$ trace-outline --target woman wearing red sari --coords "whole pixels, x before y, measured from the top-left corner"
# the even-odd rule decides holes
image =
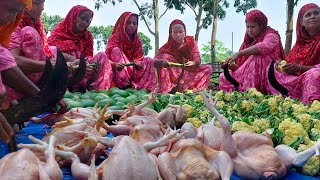
[[[101,65],[97,77],[91,85],[94,89],[98,90],[103,89],[108,90],[112,85],[112,69],[108,59],[105,53],[101,52],[93,56],[93,36],[87,29],[90,24],[93,17],[93,11],[82,5],[77,5],[72,8],[68,13],[64,20],[63,20],[52,30],[51,35],[48,39],[49,45],[57,47],[61,52],[68,54],[66,57],[68,61],[72,62],[78,60],[82,54],[86,59],[87,63],[94,63],[98,60]],[[86,85],[87,81],[92,75],[93,72],[87,71],[88,72],[84,79],[78,86],[80,87]],[[56,50],[52,49],[53,53]]]
[[[212,69],[210,65],[201,65],[201,60],[199,50],[196,42],[192,36],[186,36],[186,28],[184,23],[180,20],[175,20],[171,22],[169,29],[169,37],[167,42],[161,47],[159,51],[155,57],[155,66],[158,67],[166,67],[166,68],[158,70],[159,86],[159,91],[162,93],[166,93],[171,92],[173,88],[177,86],[177,90],[181,92],[187,90],[198,90],[202,88],[207,89],[209,85],[212,72]],[[169,67],[168,62],[180,63],[185,65],[184,70],[180,67]]]
[[[283,68],[284,73],[275,70],[275,75],[278,80],[282,85],[288,89],[288,95],[293,98],[299,98],[301,102],[308,104],[309,103],[316,99],[320,101],[320,88],[319,84],[320,80],[320,7],[316,4],[310,3],[303,6],[300,10],[298,16],[296,28],[297,38],[295,45],[289,53],[287,59],[287,64]],[[272,93],[279,93],[271,87]]]
[[[156,80],[154,75],[154,71],[153,60],[147,57],[144,57],[144,53],[141,40],[138,36],[138,15],[131,12],[125,12],[120,16],[115,25],[107,44],[106,53],[112,62],[112,66],[114,73],[114,81],[117,87],[121,88],[125,88],[132,87],[138,89],[146,89],[150,91],[155,89],[156,84]],[[133,66],[124,66],[129,63],[133,63]]]
[[[277,31],[268,26],[268,19],[261,11],[257,10],[252,10],[246,14],[246,33],[242,44],[240,50],[227,59],[225,64],[229,65],[230,73],[233,78],[239,83],[238,91],[245,91],[249,88],[254,87],[259,91],[263,93],[267,93],[268,84],[267,73],[272,60],[280,60],[285,58],[283,48],[281,42],[280,36]],[[219,78],[220,81],[219,88],[225,91],[230,92],[234,89],[234,85],[230,83],[222,73]],[[230,63],[235,60],[235,65]]]

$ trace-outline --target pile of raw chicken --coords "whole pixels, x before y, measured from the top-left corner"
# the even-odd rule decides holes
[[[72,109],[62,117],[56,117],[54,122],[51,118],[34,119],[32,121],[51,122],[52,131],[40,141],[32,136],[28,137],[36,144],[19,144],[20,150],[9,154],[0,160],[0,179],[46,179],[59,180],[64,178],[60,166],[71,166],[72,176],[76,179],[81,179],[148,180],[165,179],[163,180],[216,179],[229,180],[233,171],[244,179],[281,179],[293,165],[300,167],[312,156],[319,153],[320,142],[303,152],[298,153],[293,149],[284,145],[274,147],[269,135],[263,135],[245,131],[236,132],[232,136],[229,121],[215,109],[215,103],[209,93],[201,92],[207,108],[221,124],[221,129],[214,126],[212,121],[197,128],[186,122],[186,110],[179,106],[170,105],[160,113],[146,107],[156,99],[156,94],[152,94],[148,101],[137,106],[129,104],[127,109],[119,111],[107,111],[107,106],[102,109],[95,108],[78,108]],[[114,114],[121,115],[120,119],[112,125],[108,125],[104,121]],[[102,156],[107,157],[97,168],[95,165],[95,159]],[[116,137],[112,138],[106,137],[108,131]],[[111,147],[113,151],[108,151]]]

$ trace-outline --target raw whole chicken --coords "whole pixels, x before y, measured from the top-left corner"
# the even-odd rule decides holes
[[[46,148],[41,148],[44,153],[45,157],[45,162],[41,161],[33,152],[28,149],[24,148],[16,152],[8,154],[0,160],[0,175],[1,179],[24,180],[27,178],[29,179],[36,180],[40,179],[41,180],[49,180],[47,179],[56,180],[61,180],[63,176],[62,172],[58,164],[55,160],[55,155],[54,146],[55,140],[52,136],[49,143]]]
[[[211,148],[215,149],[216,150],[220,150],[222,141],[222,131],[211,123],[211,122],[206,123],[200,126],[198,129],[188,122],[183,125],[181,129],[182,132],[187,132],[185,136],[187,138],[194,138],[200,141]]]
[[[87,164],[81,163],[79,158],[75,153],[71,152],[67,152],[59,150],[53,148],[52,141],[50,141],[49,145],[45,142],[35,138],[31,136],[28,137],[37,144],[19,144],[18,146],[21,148],[29,148],[27,149],[23,149],[21,150],[26,150],[32,153],[34,151],[43,153],[47,156],[50,155],[51,157],[50,160],[50,164],[48,163],[49,161],[48,160],[44,166],[45,172],[48,172],[49,177],[45,176],[44,178],[30,178],[33,179],[42,179],[46,180],[50,179],[55,180],[55,179],[60,180],[62,179],[62,173],[58,164],[55,160],[53,155],[55,154],[61,158],[62,158],[67,161],[71,162],[71,172],[73,177],[78,180],[88,180],[89,177],[92,177],[96,174],[91,170],[96,168],[95,167],[94,161],[95,157],[92,158],[91,164],[90,168]],[[46,152],[44,153],[45,150],[45,149],[49,149],[50,154]],[[38,158],[34,155],[29,157],[34,159],[34,156],[36,160]],[[22,178],[22,179],[26,179],[26,177],[33,177],[27,175]],[[51,135],[50,140],[55,138],[56,137],[52,136]]]
[[[124,136],[116,142],[116,144],[113,149],[108,158],[97,168],[98,174],[102,174],[102,179],[106,179],[137,180],[154,180],[161,179],[158,169],[156,161],[156,157],[148,152],[155,148],[163,146],[167,146],[170,142],[178,140],[183,136],[177,135],[178,131],[168,133],[156,142],[149,142],[142,145],[130,137],[128,136]]]
[[[229,121],[216,110],[211,94],[207,98],[206,93],[202,93],[204,101],[208,110],[213,113],[222,126],[223,136],[223,140],[221,146],[221,150],[227,152],[232,159],[235,172],[241,177],[245,179],[281,179],[293,165],[298,167],[302,167],[306,161],[318,152],[320,148],[320,142],[319,142],[305,151],[298,153],[290,147],[285,145],[279,145],[274,148],[272,140],[266,136],[246,131],[239,131],[231,135],[231,126]]]
[[[223,151],[217,151],[210,148],[206,146],[198,140],[194,139],[182,139],[175,143],[174,143],[170,151],[161,154],[158,158],[158,167],[162,177],[165,180],[169,180],[204,179],[216,180],[220,179],[225,180],[229,180],[233,171],[233,167],[231,159],[227,153]]]
[[[158,115],[157,119],[158,119],[164,124],[168,124],[171,128],[175,129],[176,128],[181,128],[184,123],[186,122],[187,118],[187,112],[182,106],[174,105],[169,105],[168,107],[161,111]]]

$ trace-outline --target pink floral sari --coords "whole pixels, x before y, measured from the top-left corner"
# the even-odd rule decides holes
[[[152,58],[144,57],[144,52],[142,47],[142,43],[136,30],[135,36],[133,41],[130,40],[125,30],[126,23],[129,17],[136,14],[130,12],[126,12],[121,15],[116,24],[110,37],[108,41],[106,52],[111,60],[116,63],[128,63],[133,62],[140,63],[143,69],[137,69],[132,66],[127,66],[120,71],[113,69],[114,77],[114,81],[117,87],[122,88],[127,86],[131,86],[137,89],[146,89],[150,91],[154,90],[156,86],[156,80],[154,71],[153,60]]]
[[[72,30],[73,25],[80,14],[81,11],[86,10],[92,13],[93,17],[93,12],[86,7],[81,5],[77,5],[72,8],[67,15],[65,19],[60,22],[53,30],[48,40],[49,45],[54,46],[50,48],[56,55],[56,50],[54,47],[60,48],[58,49],[63,52],[71,55],[79,59],[82,54],[86,58],[87,64],[92,63],[99,61],[101,65],[97,77],[94,82],[90,84],[95,90],[99,90],[103,89],[107,90],[115,85],[112,81],[113,78],[112,69],[108,58],[104,52],[99,52],[94,57],[93,52],[93,37],[91,33],[87,30],[82,33],[74,33]],[[75,86],[76,89],[80,87],[85,86],[87,82],[92,76],[87,74],[84,78],[79,84]]]
[[[273,60],[280,60],[285,58],[283,48],[281,43],[280,36],[277,31],[268,26],[268,19],[261,11],[257,10],[253,10],[248,12],[246,16],[246,21],[251,22],[256,22],[260,24],[264,27],[261,32],[259,36],[254,39],[249,37],[247,32],[244,39],[239,51],[250,47],[256,45],[259,50],[260,54],[256,55],[247,56],[243,56],[235,61],[239,67],[236,71],[232,72],[230,71],[231,76],[239,83],[238,91],[245,91],[249,88],[254,87],[259,91],[263,93],[269,92],[268,88],[270,88],[269,83],[267,77],[267,73],[270,65]],[[234,86],[226,79],[223,73],[219,77],[220,82],[219,87],[220,89],[225,91],[230,92],[234,90]]]
[[[285,87],[289,90],[288,95],[293,98],[299,98],[301,102],[307,104],[311,103],[314,99],[320,100],[320,88],[319,84],[320,80],[320,32],[312,36],[309,35],[301,24],[302,23],[297,23],[296,29],[297,35],[297,40],[294,46],[288,55],[287,61],[291,63],[296,63],[305,66],[313,66],[315,67],[301,74],[291,75],[284,73],[279,72],[275,66],[275,75],[278,81]],[[310,3],[303,6],[300,10],[298,16],[297,22],[301,22],[303,16],[306,11],[312,8],[316,8],[320,9],[318,5]],[[279,94],[279,92],[271,87],[269,87],[269,92],[275,94]]]
[[[174,67],[164,68],[158,71],[160,93],[166,93],[170,92],[173,88],[177,86],[179,81],[178,91],[192,90],[196,91],[202,88],[207,89],[209,85],[212,72],[212,69],[210,65],[201,65],[197,68],[186,68],[182,78],[179,78],[182,72],[182,68],[178,67]],[[169,62],[181,63],[190,61],[194,61],[196,63],[201,64],[201,60],[200,55],[197,44],[193,37],[189,36],[185,36],[185,42],[181,48],[177,48],[173,39],[170,34],[167,43],[161,47],[158,53],[155,57],[155,59],[163,59]],[[185,27],[184,23],[180,20],[174,20],[170,25],[169,32],[174,24],[180,24]]]

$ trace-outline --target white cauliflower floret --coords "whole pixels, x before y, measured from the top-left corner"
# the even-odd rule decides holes
[[[228,93],[225,93],[224,98],[225,101],[230,102],[234,99],[233,98],[232,94]]]
[[[215,99],[221,101],[223,101],[224,91],[221,90],[219,91],[215,94]]]
[[[318,100],[314,100],[311,105],[309,109],[309,112],[319,111],[320,109],[320,102]]]
[[[235,121],[232,125],[232,129],[231,127],[232,132],[243,131],[248,131],[255,132],[260,131],[260,129],[254,126],[251,126],[246,123],[242,121]]]
[[[272,97],[268,99],[268,104],[270,107],[270,113],[277,113],[278,111],[278,100],[274,97]]]
[[[194,101],[197,102],[203,102],[203,98],[201,94],[197,94],[199,95],[195,96]]]
[[[317,140],[320,139],[320,120],[314,119],[313,118],[314,126],[311,130],[311,132],[310,136],[311,136],[313,140]]]
[[[279,72],[283,72],[283,66],[287,65],[286,64],[286,60],[281,60],[281,61],[278,65]]]
[[[302,104],[294,104],[292,105],[293,109],[293,113],[297,115],[299,114],[308,112],[308,107]]]
[[[320,158],[316,156],[314,156],[307,160],[307,162],[303,165],[302,169],[302,173],[310,176],[313,176],[319,173],[320,167]]]
[[[241,103],[241,107],[240,108],[244,110],[249,111],[253,108],[256,103],[252,101],[243,100]]]
[[[257,97],[258,102],[262,101],[264,97],[264,95],[260,92],[255,89],[255,88],[252,88],[248,89],[248,92],[245,97],[249,99],[250,98]]]
[[[187,117],[190,118],[192,117],[192,113],[194,112],[194,109],[191,105],[187,104],[183,104],[182,106],[187,112]]]
[[[222,109],[225,105],[224,101],[218,101],[216,105],[216,106],[218,109]]]
[[[256,133],[261,133],[266,131],[269,127],[270,125],[270,121],[266,119],[256,119],[252,124],[252,126],[256,127],[260,130]]]
[[[301,124],[302,124],[305,129],[308,129],[311,124],[311,115],[304,113],[302,114],[300,114],[296,116]]]
[[[197,118],[189,118],[188,117],[187,122],[193,123],[191,124],[196,127],[197,128],[198,128],[203,124],[202,121]]]
[[[286,145],[290,145],[294,140],[300,136],[303,136],[304,138],[304,143],[307,144],[311,141],[310,140],[309,137],[307,133],[304,129],[301,123],[294,122],[289,119],[286,119],[280,123],[279,126],[279,130],[283,132],[284,133],[284,137],[282,143]]]

